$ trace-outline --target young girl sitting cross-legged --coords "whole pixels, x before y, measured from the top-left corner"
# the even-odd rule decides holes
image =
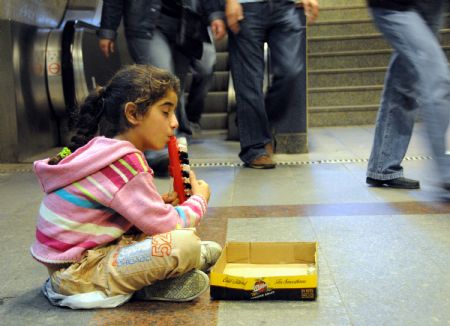
[[[167,71],[144,65],[131,65],[120,70],[107,85],[88,97],[81,107],[77,132],[67,147],[56,157],[35,162],[34,168],[45,194],[39,210],[35,241],[31,248],[31,255],[48,268],[50,277],[43,286],[43,292],[52,304],[77,308],[115,307],[127,301],[134,294],[139,299],[150,300],[187,301],[195,298],[208,289],[209,280],[205,272],[215,263],[222,249],[218,244],[209,241],[201,242],[193,228],[199,224],[206,210],[210,192],[208,184],[199,179],[191,171],[190,178],[193,195],[180,206],[175,193],[160,195],[155,188],[152,171],[147,164],[142,151],[163,149],[178,126],[174,111],[178,103],[179,80]]]

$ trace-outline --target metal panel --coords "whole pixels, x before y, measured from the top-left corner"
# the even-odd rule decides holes
[[[17,158],[20,162],[30,156],[57,145],[58,141],[58,132],[56,119],[50,108],[47,94],[45,68],[45,51],[49,30],[45,29],[39,29],[34,26],[11,22],[12,45],[15,95],[16,99],[17,135],[18,143],[17,153]]]
[[[17,121],[15,112],[16,102],[14,92],[14,78],[12,62],[12,50],[11,21],[0,20],[0,47],[2,50],[0,56],[0,95],[2,99],[0,102],[0,162],[15,162],[17,159],[17,127],[16,129]]]
[[[67,6],[68,1],[66,0],[0,0],[0,19],[9,20],[48,28],[57,27],[62,20]]]
[[[46,64],[49,98],[55,114],[60,117],[66,115],[63,85],[62,69],[62,32],[60,29],[56,29],[49,32],[46,53]]]
[[[98,24],[102,0],[22,0],[14,1],[0,0],[0,46],[1,50],[0,71],[0,95],[4,98],[0,103],[0,162],[20,162],[56,146],[67,143],[70,132],[68,125],[68,114],[77,104],[82,102],[89,92],[98,85],[104,85],[121,66],[119,51],[108,59],[104,58],[98,46],[95,26],[77,21],[68,21],[68,18],[83,18],[92,23]],[[117,50],[125,48],[123,40],[118,43]],[[129,59],[125,52],[124,59]]]

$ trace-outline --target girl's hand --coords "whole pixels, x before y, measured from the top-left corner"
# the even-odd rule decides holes
[[[170,192],[165,194],[164,194],[161,196],[163,200],[166,204],[170,204],[174,206],[177,206],[179,203],[178,194],[175,192]]]
[[[192,193],[195,195],[199,195],[203,197],[207,202],[209,202],[210,196],[210,189],[208,184],[203,180],[198,180],[195,174],[191,169],[190,174],[190,181],[192,188]]]

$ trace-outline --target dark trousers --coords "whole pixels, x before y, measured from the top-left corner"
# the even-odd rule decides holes
[[[189,95],[186,106],[186,114],[190,122],[199,123],[205,106],[205,100],[213,82],[214,76],[214,67],[216,60],[216,52],[213,43],[203,43],[203,53],[200,60],[194,58],[191,62],[192,74],[192,82],[189,91]]]
[[[241,151],[239,155],[243,162],[249,163],[265,153],[264,145],[272,141],[272,131],[276,131],[277,121],[285,120],[285,114],[301,109],[302,82],[301,77],[304,68],[303,56],[301,52],[301,42],[304,31],[300,17],[300,10],[296,8],[294,2],[287,0],[272,1],[251,3],[244,3],[243,7],[245,19],[240,22],[240,31],[237,35],[229,31],[229,42],[230,64],[236,95],[237,114]],[[264,45],[267,41],[270,51],[270,58],[271,71],[273,75],[272,84],[265,97],[263,91],[264,61]]]

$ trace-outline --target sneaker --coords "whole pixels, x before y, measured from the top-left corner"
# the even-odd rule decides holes
[[[201,241],[201,250],[200,265],[199,269],[207,273],[216,262],[220,256],[222,251],[222,247],[217,243],[212,241]]]
[[[205,273],[196,269],[194,269],[178,277],[158,281],[151,285],[145,287],[140,290],[135,292],[134,297],[140,300],[151,301],[162,301],[183,302],[190,301],[198,297],[208,289],[209,285],[209,278]]]

